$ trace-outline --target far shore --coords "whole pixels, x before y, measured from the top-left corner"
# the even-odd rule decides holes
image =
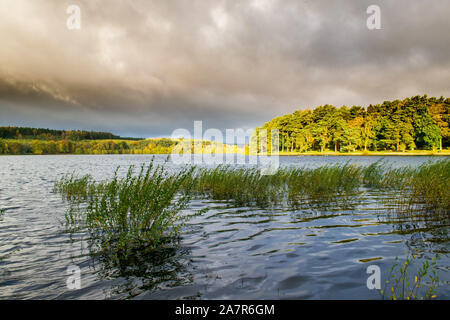
[[[327,151],[323,152],[307,152],[303,153],[297,152],[279,152],[278,156],[450,156],[450,150],[437,151],[419,150],[417,151],[394,152],[392,151],[376,151],[342,152]]]
[[[303,152],[305,153],[297,152],[280,152],[277,154],[258,154],[258,156],[450,156],[450,150],[437,151],[421,150],[415,151],[409,151],[401,152],[387,151],[345,152],[341,152],[327,151],[323,152],[317,151]],[[88,153],[86,154],[58,153],[56,154],[22,154],[10,155],[0,154],[0,156],[56,156],[60,155],[61,156],[74,155],[78,156],[83,155],[89,156],[90,155],[94,156],[123,155],[168,155],[170,154],[152,153],[130,153],[116,154],[112,153],[108,154],[92,154]],[[216,153],[219,154],[227,154],[225,153]],[[208,154],[207,152],[202,154]],[[192,153],[195,154],[200,154],[198,153]]]

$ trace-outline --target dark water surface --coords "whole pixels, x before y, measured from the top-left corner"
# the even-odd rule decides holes
[[[419,252],[418,264],[439,252],[441,258],[438,262],[440,281],[438,298],[449,299],[450,267],[448,233],[450,227],[443,225],[425,228],[406,219],[393,221],[386,218],[386,210],[380,200],[394,195],[374,190],[363,190],[359,204],[352,209],[320,210],[295,210],[244,208],[233,208],[226,204],[209,200],[196,200],[191,202],[191,209],[211,208],[208,212],[191,220],[182,231],[178,245],[168,248],[156,257],[145,257],[120,268],[90,255],[85,232],[66,233],[64,216],[68,206],[58,194],[52,193],[53,183],[67,172],[91,174],[97,179],[109,179],[119,164],[124,170],[131,164],[140,165],[151,160],[153,156],[6,156],[0,157],[0,209],[7,209],[0,219],[0,299],[103,299],[107,298],[166,299],[380,299],[379,294],[366,286],[368,265],[378,265],[382,272],[382,282],[386,279],[395,257],[404,258],[406,252]],[[332,157],[306,156],[302,157],[281,157],[281,165],[317,166],[350,160],[365,166],[377,160],[381,157]],[[69,290],[66,285],[67,269],[71,264],[81,268],[81,290]],[[386,157],[385,161],[395,166],[418,165],[436,157]],[[164,162],[166,156],[157,156],[155,161]],[[171,170],[177,170],[177,165],[168,164]]]

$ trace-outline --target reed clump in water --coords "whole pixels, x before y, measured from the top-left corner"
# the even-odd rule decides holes
[[[210,169],[206,168],[185,168],[175,173],[169,174],[162,165],[155,166],[152,161],[147,168],[143,166],[138,174],[134,175],[132,166],[124,178],[118,178],[117,170],[112,181],[95,182],[91,176],[65,176],[55,184],[55,190],[61,193],[73,204],[84,203],[82,214],[76,215],[80,208],[72,205],[66,217],[70,224],[77,224],[80,219],[106,244],[115,246],[122,251],[145,246],[151,248],[157,247],[165,236],[170,236],[178,232],[177,221],[181,210],[187,207],[189,202],[194,196],[229,201],[238,206],[250,206],[267,207],[287,204],[290,208],[322,206],[347,206],[361,191],[363,187],[395,190],[397,194],[399,213],[403,214],[413,211],[418,214],[429,213],[448,219],[450,210],[450,196],[448,187],[450,182],[450,160],[445,160],[424,164],[418,167],[390,168],[380,161],[364,168],[350,163],[324,166],[316,168],[281,168],[272,175],[263,175],[258,168],[222,166]]]
[[[436,215],[449,217],[450,213],[450,160],[443,160],[438,162],[422,164],[414,170],[410,180],[411,193],[410,191],[411,206]]]
[[[281,168],[272,175],[264,175],[256,168],[237,168],[229,166],[220,166],[210,169],[199,169],[195,171],[193,192],[198,196],[205,197],[216,200],[225,200],[230,201],[237,206],[252,206],[267,207],[285,204],[292,208],[296,208],[308,206],[332,206],[345,207],[352,203],[362,191],[362,187],[377,189],[395,190],[397,194],[402,206],[406,203],[420,205],[422,209],[439,211],[448,215],[449,209],[449,159],[422,165],[417,168],[409,167],[393,168],[380,161],[365,167],[349,163],[323,166],[316,168],[293,167]]]
[[[326,204],[333,205],[346,205],[349,199],[357,194],[361,184],[361,167],[347,163],[342,165],[331,165],[311,169],[305,168],[289,168],[285,170],[286,184],[288,196],[288,203],[293,207],[300,207],[304,204],[318,206]]]
[[[391,189],[402,190],[406,188],[410,185],[410,179],[413,174],[413,170],[411,167],[407,167],[393,168],[389,166],[384,162],[380,160],[362,169],[362,184],[367,187],[371,188],[384,189]]]
[[[437,298],[437,290],[439,286],[439,278],[437,274],[437,259],[439,259],[439,255],[433,256],[430,263],[428,260],[423,261],[422,266],[419,267],[415,276],[410,269],[418,258],[418,254],[408,254],[405,261],[402,264],[396,256],[395,262],[391,268],[389,277],[385,284],[384,289],[379,291],[383,300],[429,300]]]
[[[177,223],[180,219],[179,213],[186,207],[191,199],[191,192],[179,192],[182,184],[188,191],[193,182],[192,176],[193,168],[185,168],[173,174],[168,173],[162,165],[155,166],[152,161],[147,167],[142,166],[137,175],[133,174],[134,167],[130,167],[124,178],[119,178],[117,169],[112,180],[96,183],[89,175],[80,178],[72,177],[64,177],[55,184],[55,190],[60,192],[72,203],[66,218],[69,223],[83,224],[88,227],[94,239],[98,240],[101,249],[110,250],[121,258],[125,257],[134,250],[143,248],[151,250],[160,246],[164,241],[177,235],[179,227]],[[73,211],[78,211],[76,206],[81,202],[85,204],[80,215],[82,219],[78,220],[73,218]]]
[[[411,221],[422,221],[433,224],[438,223],[448,223],[450,220],[450,159],[444,159],[442,160],[424,163],[417,167],[408,167],[393,169],[389,168],[385,168],[380,175],[381,179],[376,180],[371,178],[369,185],[374,186],[379,189],[390,189],[396,192],[391,197],[383,200],[384,210],[387,214],[387,219],[402,219],[407,218]],[[379,167],[374,170],[372,166],[369,171],[372,176],[374,171],[380,171]]]
[[[196,195],[210,198],[216,200],[232,200],[236,206],[251,205],[255,205],[261,207],[265,207],[279,203],[283,197],[283,191],[282,184],[283,180],[281,176],[283,172],[279,171],[273,175],[263,175],[257,168],[235,168],[228,166],[219,166],[213,169],[209,169],[203,168],[196,171],[194,187],[193,190]]]
[[[53,190],[55,192],[61,193],[65,198],[65,199],[70,201],[77,200],[87,200],[87,198],[97,192],[98,186],[95,182],[91,175],[87,175],[80,177],[78,177],[73,173],[69,175],[64,175],[59,181],[55,182]]]
[[[196,170],[194,186],[193,190],[196,195],[217,200],[230,200],[237,206],[256,206],[264,208],[273,206],[286,204],[291,207],[297,207],[301,205],[306,205],[331,203],[335,204],[337,200],[341,200],[347,197],[357,194],[361,184],[360,177],[362,172],[360,167],[348,163],[343,165],[326,166],[317,168],[281,168],[271,175],[265,175],[257,168],[234,168],[230,166],[221,166],[211,169],[204,168]]]

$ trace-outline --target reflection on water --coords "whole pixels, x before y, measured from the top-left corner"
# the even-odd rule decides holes
[[[192,210],[210,209],[205,213],[190,220],[178,239],[157,252],[137,251],[126,259],[117,259],[95,249],[88,232],[81,230],[66,233],[64,217],[67,205],[58,195],[51,192],[54,181],[67,172],[91,174],[97,179],[109,179],[119,164],[125,170],[131,164],[139,165],[150,160],[151,156],[19,156],[15,157],[0,157],[0,209],[6,209],[0,221],[0,298],[82,299],[289,299],[379,299],[379,294],[366,288],[367,266],[374,264],[381,268],[383,277],[387,277],[395,257],[404,257],[406,252],[419,252],[419,262],[439,253],[441,258],[438,262],[441,283],[438,292],[438,298],[449,299],[449,221],[421,214],[407,216],[398,213],[392,200],[399,196],[392,192],[366,189],[358,193],[324,202],[299,203],[295,208],[234,208],[224,201],[196,200],[191,203]],[[281,165],[317,166],[337,162],[343,163],[350,159],[363,165],[378,161],[379,157],[281,157]],[[81,267],[81,289],[71,291],[66,288],[67,268],[70,264]],[[426,157],[401,157],[385,159],[395,166],[416,165],[430,159]],[[163,163],[165,156],[155,158]],[[170,164],[170,170],[176,170],[177,166]]]
[[[187,266],[180,262],[183,256],[188,254],[189,250],[179,247],[174,242],[171,246],[149,252],[144,249],[136,252],[124,258],[115,259],[105,252],[93,255],[93,259],[98,266],[96,270],[98,276],[104,279],[122,279],[121,283],[111,288],[111,294],[131,298],[143,292],[156,290],[158,289],[162,290],[166,287],[176,287],[186,285],[192,280],[192,275],[187,272]]]
[[[405,236],[405,244],[410,252],[445,254],[449,254],[449,245],[450,239],[449,235],[450,221],[450,216],[446,215],[437,216],[424,210],[416,210],[412,212],[401,205],[397,208],[390,208],[386,210],[380,210],[379,218],[379,222],[388,224],[392,226],[392,233],[403,235]]]

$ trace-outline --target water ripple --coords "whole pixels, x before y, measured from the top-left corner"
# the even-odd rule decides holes
[[[67,205],[52,190],[53,182],[63,174],[73,171],[92,174],[96,180],[110,178],[115,168],[121,164],[121,175],[129,164],[139,165],[150,160],[152,156],[129,156],[35,156],[0,157],[0,208],[6,211],[0,218],[0,298],[27,299],[320,299],[379,299],[378,293],[366,289],[367,265],[374,264],[380,266],[385,277],[395,257],[404,257],[405,251],[411,247],[421,250],[425,256],[438,252],[442,255],[439,263],[441,282],[439,297],[446,299],[450,298],[448,287],[450,281],[448,224],[433,225],[423,219],[397,218],[387,219],[381,200],[392,197],[390,193],[365,190],[352,210],[336,208],[310,210],[235,208],[225,201],[195,200],[191,205],[194,210],[209,208],[208,212],[191,220],[184,229],[178,245],[160,252],[161,257],[142,257],[132,270],[109,265],[101,256],[91,256],[89,249],[89,234],[83,232],[65,233],[64,216]],[[379,159],[376,157],[352,157],[343,159],[331,157],[282,157],[280,165],[299,165],[312,166],[351,159],[364,165]],[[82,286],[81,290],[67,290],[67,267],[72,265],[80,266]],[[420,163],[428,158],[402,157],[397,165]],[[169,170],[177,170],[176,165],[169,164]],[[155,159],[162,162],[165,155]]]

